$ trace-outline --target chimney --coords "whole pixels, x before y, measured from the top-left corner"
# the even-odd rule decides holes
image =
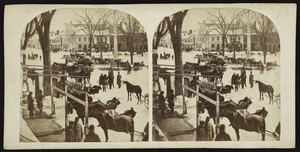
[[[57,36],[59,34],[59,30],[57,30]]]
[[[192,34],[192,30],[190,28],[190,33],[188,34]]]

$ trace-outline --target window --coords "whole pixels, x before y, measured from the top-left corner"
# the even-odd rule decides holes
[[[79,41],[81,41],[81,37],[79,37]]]
[[[214,41],[214,37],[212,37],[212,41]]]
[[[86,41],[86,37],[84,37],[84,41]]]
[[[214,48],[214,44],[212,44],[211,47]]]
[[[240,41],[240,36],[237,36],[238,39],[236,40]]]
[[[78,48],[81,48],[81,44],[80,45],[79,43]]]
[[[219,41],[219,37],[217,37],[217,41]]]

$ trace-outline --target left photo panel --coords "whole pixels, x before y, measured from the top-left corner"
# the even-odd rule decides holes
[[[144,28],[136,18],[126,13],[117,10],[102,8],[70,8],[46,11],[36,16],[26,26],[21,37],[20,56],[22,81],[21,85],[20,120],[20,142],[135,142],[148,141],[149,101],[148,94],[149,90],[148,77],[149,73],[148,62],[148,52],[147,35]]]

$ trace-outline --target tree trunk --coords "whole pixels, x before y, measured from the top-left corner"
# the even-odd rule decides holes
[[[224,35],[222,35],[222,53],[224,57],[225,45],[225,40],[226,36]]]
[[[43,56],[43,63],[45,67],[46,70],[44,72],[45,75],[49,75],[50,74],[49,67],[50,66],[51,66],[50,54],[49,47],[49,42],[47,45],[42,48]],[[43,82],[44,94],[45,96],[50,95],[51,95],[50,78],[50,76],[44,76],[43,78]]]
[[[176,69],[180,68],[179,66],[182,66],[182,59],[181,42],[181,35],[180,38],[177,39],[177,41],[173,42],[173,44],[175,60]],[[175,76],[175,95],[182,95],[182,76]],[[176,70],[175,73],[176,74],[182,74],[182,71],[180,70]]]
[[[92,42],[93,36],[91,34],[89,37],[89,43],[90,41],[89,46],[90,44],[89,49],[89,55],[92,56]]]
[[[134,56],[133,46],[130,46],[130,60],[131,66],[133,63],[133,54]]]

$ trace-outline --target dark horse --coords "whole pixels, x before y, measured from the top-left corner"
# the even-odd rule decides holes
[[[222,117],[227,117],[230,122],[236,133],[237,139],[238,140],[240,139],[239,130],[239,129],[243,129],[247,131],[254,131],[262,134],[262,140],[265,140],[265,123],[264,118],[258,115],[252,117],[248,119],[248,116],[246,119],[248,120],[243,122],[241,117],[242,117],[240,113],[236,111],[242,108],[237,104],[230,100],[225,102],[220,102],[219,107],[219,116]],[[215,118],[216,116],[216,106],[213,104],[207,101],[204,100],[200,102],[200,106],[199,107],[204,109],[200,109],[200,111],[204,111],[205,107],[208,111],[210,118]],[[254,122],[255,123],[250,123],[250,122]],[[248,123],[243,123],[246,122]]]
[[[273,104],[273,96],[274,90],[272,86],[271,85],[267,85],[259,81],[255,81],[257,84],[258,82],[258,87],[260,95],[260,101],[261,99],[264,100],[264,98],[263,93],[267,92],[269,96],[270,100],[269,105],[272,101]]]
[[[122,82],[126,84],[126,85],[128,96],[128,101],[130,98],[130,102],[132,100],[131,93],[136,93],[138,99],[138,103],[137,103],[138,105],[141,100],[141,96],[142,90],[140,86],[138,85],[134,85],[128,82],[129,81],[124,81]]]
[[[134,135],[134,122],[132,117],[127,115],[115,115],[113,116],[106,112],[107,108],[107,106],[99,100],[100,101],[93,102],[89,102],[88,107],[88,117],[92,117],[97,119],[99,123],[99,125],[103,130],[105,134],[106,142],[107,142],[109,138],[108,135],[108,129],[113,130],[118,132],[122,132],[129,133],[131,137],[131,141],[133,141]],[[81,119],[84,125],[85,110],[85,106],[81,104],[72,100],[68,100],[70,104],[68,104],[70,107],[66,109],[75,109],[79,118],[81,118]]]

